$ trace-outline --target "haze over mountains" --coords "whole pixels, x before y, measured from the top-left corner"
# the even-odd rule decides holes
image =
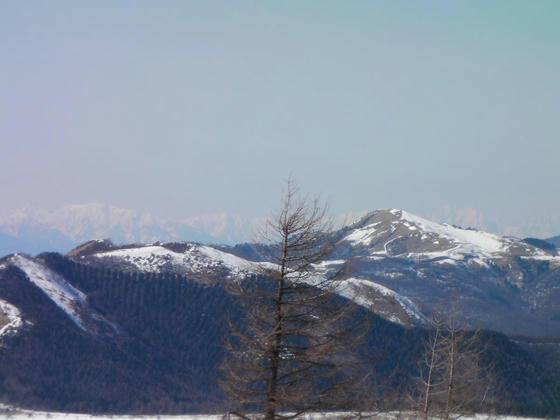
[[[237,216],[224,213],[211,215],[197,216],[181,220],[170,220],[133,210],[120,208],[103,204],[81,204],[67,206],[51,211],[36,209],[24,209],[0,218],[0,255],[15,252],[25,252],[31,254],[47,251],[66,252],[79,244],[92,239],[109,238],[116,243],[150,243],[156,241],[175,241],[186,240],[207,243],[233,244],[251,240],[255,226],[260,220],[256,219],[250,220]]]
[[[55,210],[23,209],[0,215],[0,255],[16,252],[23,252],[31,254],[47,251],[66,252],[78,245],[92,239],[110,239],[116,243],[149,243],[157,241],[193,241],[197,242],[232,245],[238,243],[253,241],[256,227],[260,225],[264,218],[243,216],[225,213],[201,215],[177,220],[154,216],[148,213],[98,203],[69,205]],[[471,227],[505,236],[548,238],[560,233],[560,216],[551,215],[533,218],[520,225],[513,225],[490,220],[473,208],[453,209],[449,207],[443,207],[429,214],[428,219],[443,223],[466,227]],[[337,218],[349,222],[357,220],[368,212],[354,212]]]

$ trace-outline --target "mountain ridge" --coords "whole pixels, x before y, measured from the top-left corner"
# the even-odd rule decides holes
[[[377,303],[378,314],[397,320],[404,325],[414,324],[426,317],[439,305],[443,305],[454,295],[458,295],[464,302],[472,327],[478,323],[489,328],[512,333],[545,334],[552,332],[560,334],[560,324],[556,321],[558,309],[554,302],[559,294],[557,284],[560,278],[560,258],[556,249],[546,249],[516,238],[500,236],[472,229],[466,229],[430,221],[401,210],[386,209],[372,212],[353,224],[332,233],[332,240],[336,243],[332,255],[316,268],[318,275],[328,275],[344,267],[346,287]],[[228,279],[254,274],[257,266],[267,261],[264,253],[258,251],[263,245],[253,244],[233,246],[211,246],[187,242],[157,243],[146,245],[117,246],[105,241],[93,241],[69,253],[70,257],[98,266],[113,267],[120,270],[157,273],[166,271],[201,279],[212,284]],[[417,309],[409,311],[412,306],[403,304],[405,300],[411,302]],[[396,309],[405,311],[397,316],[390,312]]]
[[[340,293],[365,305],[373,306],[378,314],[403,325],[420,325],[438,306],[444,305],[455,295],[465,307],[465,320],[473,327],[479,324],[487,328],[514,334],[544,335],[551,334],[560,335],[560,310],[555,302],[560,298],[560,257],[557,250],[535,242],[437,223],[398,209],[384,209],[369,213],[354,223],[333,232],[330,239],[335,245],[331,256],[314,268],[318,276],[328,276],[341,271],[345,275],[339,280],[346,291]],[[116,245],[106,240],[92,240],[68,252],[68,258],[96,267],[130,272],[163,273],[186,276],[206,284],[219,284],[235,278],[257,275],[262,265],[270,263],[258,243],[234,246],[211,246],[194,242],[156,242],[149,244]]]

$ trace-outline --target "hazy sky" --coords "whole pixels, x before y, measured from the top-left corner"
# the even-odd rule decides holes
[[[560,214],[559,178],[560,130],[560,1],[546,1],[318,1],[20,1],[0,2],[0,212],[24,206],[52,207],[72,203],[101,202],[176,217],[222,211],[250,215],[264,214],[278,203],[283,182],[290,174],[306,190],[329,199],[334,213],[392,207],[423,213],[444,205],[476,208],[488,214],[524,218],[541,209]]]

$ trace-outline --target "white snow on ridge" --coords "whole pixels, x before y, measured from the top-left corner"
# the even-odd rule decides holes
[[[165,265],[195,271],[214,268],[221,266],[228,269],[234,274],[242,274],[250,271],[254,264],[244,259],[208,246],[198,245],[194,245],[183,253],[175,252],[162,246],[148,246],[136,248],[122,249],[94,254],[95,257],[99,258],[116,257],[134,265],[138,269],[148,272],[160,272]]]
[[[11,334],[16,333],[19,328],[23,325],[21,314],[18,308],[4,300],[0,299],[0,311],[7,317],[9,322],[3,326],[0,330],[0,336],[7,334]]]
[[[159,272],[161,267],[167,263],[178,264],[183,264],[183,255],[172,251],[160,246],[145,246],[143,247],[122,249],[94,254],[94,256],[99,258],[110,257],[120,258],[135,265],[139,270],[150,272]]]
[[[29,258],[19,254],[16,254],[10,258],[10,262],[19,268],[25,273],[29,280],[37,286],[58,306],[67,314],[78,327],[85,330],[84,322],[79,314],[77,309],[85,303],[85,295],[80,291],[68,283],[59,275],[45,266],[34,261]]]

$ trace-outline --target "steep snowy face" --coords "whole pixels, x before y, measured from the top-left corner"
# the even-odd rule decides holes
[[[356,247],[368,249],[372,257],[391,257],[412,258],[420,260],[435,260],[449,263],[470,260],[485,266],[486,260],[508,256],[513,256],[543,258],[548,258],[552,261],[556,260],[555,256],[515,238],[504,237],[472,229],[468,229],[433,222],[414,215],[402,210],[391,209],[373,212],[354,225],[343,239]]]
[[[372,311],[384,318],[396,323],[403,325],[420,324],[425,324],[427,319],[417,306],[408,298],[397,293],[393,290],[369,279],[350,277],[339,282],[338,290],[339,294]]]
[[[60,275],[55,272],[39,261],[24,255],[15,254],[8,259],[8,263],[17,267],[24,272],[29,281],[36,286],[65,313],[73,321],[76,326],[85,331],[96,334],[101,333],[116,333],[117,329],[100,315],[91,309],[86,302],[86,295],[82,292],[71,285]]]
[[[74,323],[82,329],[85,329],[85,325],[80,313],[80,308],[85,304],[85,295],[66,282],[62,277],[43,265],[23,255],[16,254],[9,259],[11,263],[19,268],[25,273],[29,280],[37,286],[72,319]]]

